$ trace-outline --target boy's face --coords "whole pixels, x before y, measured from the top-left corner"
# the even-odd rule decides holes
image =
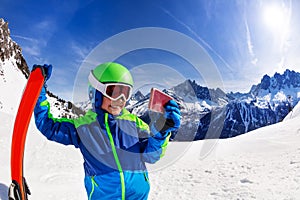
[[[107,111],[109,113],[113,115],[119,115],[124,107],[125,107],[126,103],[126,99],[125,101],[122,97],[115,101],[112,100],[104,96],[103,97],[103,101],[101,107],[102,109]]]

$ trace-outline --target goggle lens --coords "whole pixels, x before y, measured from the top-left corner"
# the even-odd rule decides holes
[[[105,92],[107,96],[113,98],[111,99],[116,99],[120,98],[120,96],[124,95],[125,99],[128,100],[130,96],[131,91],[131,87],[129,86],[123,85],[119,85],[115,84],[117,85],[106,85],[106,89]]]

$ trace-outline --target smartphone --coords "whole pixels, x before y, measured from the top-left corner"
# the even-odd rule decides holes
[[[172,97],[163,92],[156,88],[152,88],[151,90],[149,104],[148,103],[148,108],[152,111],[157,112],[164,113],[164,106],[169,100],[173,99]]]

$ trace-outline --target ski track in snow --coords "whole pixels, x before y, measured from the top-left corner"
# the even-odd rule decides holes
[[[292,156],[288,153],[282,153],[275,156],[246,157],[246,155],[232,157],[225,160],[220,158],[216,160],[205,160],[198,162],[188,163],[172,166],[168,169],[161,171],[152,174],[152,191],[149,199],[227,199],[300,199],[300,178],[299,173],[300,167],[299,156],[293,155]],[[300,153],[300,147],[295,153]]]
[[[295,200],[300,199],[300,139],[299,116],[274,125],[262,128],[234,138],[223,140],[218,140],[212,152],[204,158],[199,155],[206,141],[199,141],[187,144],[174,142],[169,145],[176,148],[187,147],[187,152],[172,164],[157,170],[150,170],[149,174],[151,187],[149,200],[202,199],[212,200],[225,199],[240,199]],[[68,147],[48,141],[37,131],[32,120],[28,133],[25,154],[25,176],[31,190],[32,194],[28,199],[33,200],[38,199],[51,200],[55,199],[76,200],[87,199],[83,182],[84,175],[81,154],[73,147]],[[0,119],[1,123],[0,130],[0,199],[7,200],[7,190],[10,183],[10,146],[13,127],[13,117],[0,112]],[[167,159],[173,151],[168,151],[163,159]]]

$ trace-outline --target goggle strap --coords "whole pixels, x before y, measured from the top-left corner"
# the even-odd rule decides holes
[[[88,79],[90,83],[94,88],[102,93],[105,93],[105,84],[102,83],[96,79],[92,72],[92,70],[89,75]]]

